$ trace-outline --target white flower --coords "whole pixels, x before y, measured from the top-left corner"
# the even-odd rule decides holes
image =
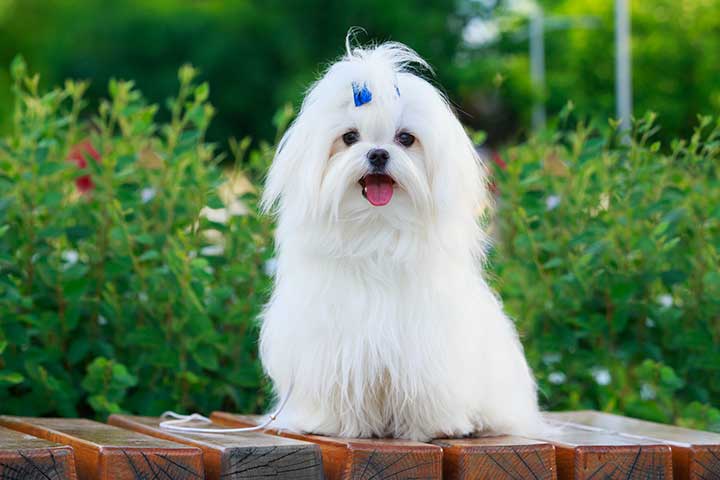
[[[220,230],[214,229],[207,229],[202,231],[202,234],[205,238],[209,244],[224,244],[224,238],[223,234]]]
[[[657,302],[664,308],[668,308],[672,306],[674,302],[673,301],[673,297],[669,294],[662,294],[657,297]]]
[[[549,211],[553,210],[558,207],[561,202],[561,197],[557,195],[551,195],[546,198],[546,210]]]
[[[220,245],[211,245],[203,247],[200,251],[200,254],[204,256],[220,256],[224,254],[224,246]]]
[[[153,188],[143,188],[141,191],[141,198],[143,203],[147,203],[148,202],[154,198],[156,194],[156,190]]]
[[[593,377],[597,384],[603,386],[610,384],[612,378],[609,371],[605,368],[595,368],[592,372]]]
[[[654,320],[652,318],[648,317],[645,320],[645,325],[650,328],[653,328],[656,324]]]
[[[228,208],[230,215],[235,216],[241,216],[245,215],[249,212],[249,208],[242,202],[234,198],[230,203]]]
[[[609,209],[610,203],[610,195],[604,192],[600,195],[600,199],[599,208],[602,210],[606,211]]]
[[[99,315],[97,319],[97,323],[102,326],[107,324],[108,322],[108,321],[103,315]]]
[[[79,259],[79,255],[77,251],[73,250],[66,250],[61,253],[61,257],[67,264],[72,265],[76,263]]]
[[[545,353],[543,356],[543,362],[549,365],[551,365],[560,362],[561,358],[561,357],[560,353],[555,352],[551,352],[549,353]]]
[[[565,383],[566,379],[567,379],[566,375],[562,372],[557,371],[549,374],[548,379],[550,383],[558,385],[561,384]]]
[[[641,387],[640,394],[641,399],[646,400],[652,400],[656,398],[656,392],[654,387],[648,384],[643,383]]]
[[[212,208],[206,206],[201,209],[200,215],[204,215],[207,219],[213,222],[223,224],[227,223],[229,216],[229,211],[225,208],[220,208],[216,209]]]
[[[267,260],[264,265],[263,268],[264,271],[267,276],[272,277],[276,274],[277,268],[277,259],[274,257]]]
[[[602,211],[608,211],[610,204],[610,194],[603,192],[600,196],[598,206],[590,208],[590,216],[595,217]]]
[[[475,17],[468,22],[462,33],[464,42],[473,47],[481,46],[492,42],[498,38],[500,33],[498,25],[496,21]]]

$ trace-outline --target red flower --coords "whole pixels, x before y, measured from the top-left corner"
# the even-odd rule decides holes
[[[70,150],[68,156],[68,160],[76,164],[79,169],[87,169],[87,158],[88,156],[98,163],[100,160],[100,155],[97,150],[93,147],[90,141],[86,139],[75,145]],[[86,193],[94,188],[94,183],[89,173],[76,178],[75,183],[78,190],[82,193]]]
[[[495,164],[502,170],[506,170],[507,166],[506,162],[503,160],[501,156],[497,150],[493,150],[492,153],[492,159]]]

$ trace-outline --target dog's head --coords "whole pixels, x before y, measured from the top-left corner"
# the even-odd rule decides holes
[[[276,204],[282,217],[285,213],[299,219],[361,224],[386,220],[393,225],[422,224],[443,217],[475,217],[484,197],[485,189],[481,167],[473,145],[442,94],[427,81],[415,73],[418,68],[429,72],[429,66],[411,49],[399,43],[386,43],[370,48],[349,48],[345,56],[332,65],[308,93],[298,116],[281,141],[267,180],[262,204],[267,210]]]

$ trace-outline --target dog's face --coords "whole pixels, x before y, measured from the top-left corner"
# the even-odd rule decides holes
[[[393,212],[430,208],[431,174],[427,157],[426,145],[432,141],[431,134],[422,123],[432,113],[419,111],[425,104],[417,99],[411,85],[413,77],[389,78],[396,82],[383,84],[377,78],[373,83],[364,80],[361,87],[357,87],[359,80],[351,82],[360,93],[352,95],[353,90],[346,88],[345,97],[338,99],[341,106],[339,111],[327,114],[339,120],[330,129],[332,135],[327,153],[321,157],[325,160],[324,173],[321,184],[319,202],[342,216],[349,214],[387,215]],[[370,101],[363,103],[357,98],[364,93]],[[400,93],[399,83],[403,84],[403,94]],[[337,95],[343,96],[341,85]]]
[[[382,220],[399,229],[412,225],[427,225],[428,221],[444,215],[461,215],[468,210],[475,216],[485,189],[477,156],[470,141],[442,95],[430,83],[407,70],[409,64],[426,64],[414,52],[398,44],[386,44],[370,50],[356,49],[331,67],[306,96],[300,114],[282,140],[269,174],[263,200],[266,208],[278,203],[280,214],[300,219],[323,221],[327,223],[364,225]]]
[[[329,157],[329,164],[354,164],[365,173],[356,181],[361,188],[362,195],[372,205],[378,207],[389,204],[394,194],[397,183],[394,177],[407,176],[403,169],[416,168],[418,174],[425,171],[422,144],[408,128],[402,125],[386,125],[387,128],[372,128],[372,125],[367,125],[361,130],[361,124],[367,122],[355,122],[340,136],[332,144]],[[398,195],[402,195],[404,191],[403,186],[398,186]]]

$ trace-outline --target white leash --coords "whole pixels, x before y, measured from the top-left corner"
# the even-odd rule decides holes
[[[232,428],[209,428],[184,426],[182,425],[192,421],[200,421],[204,423],[212,423],[212,420],[198,413],[193,413],[189,415],[182,415],[172,411],[167,411],[162,414],[160,418],[171,419],[162,421],[159,425],[160,428],[180,432],[186,432],[210,434],[221,434],[260,431],[266,428],[274,421],[284,408],[292,392],[294,384],[294,378],[291,382],[289,390],[275,411],[269,415],[265,421],[258,425],[252,427]]]

